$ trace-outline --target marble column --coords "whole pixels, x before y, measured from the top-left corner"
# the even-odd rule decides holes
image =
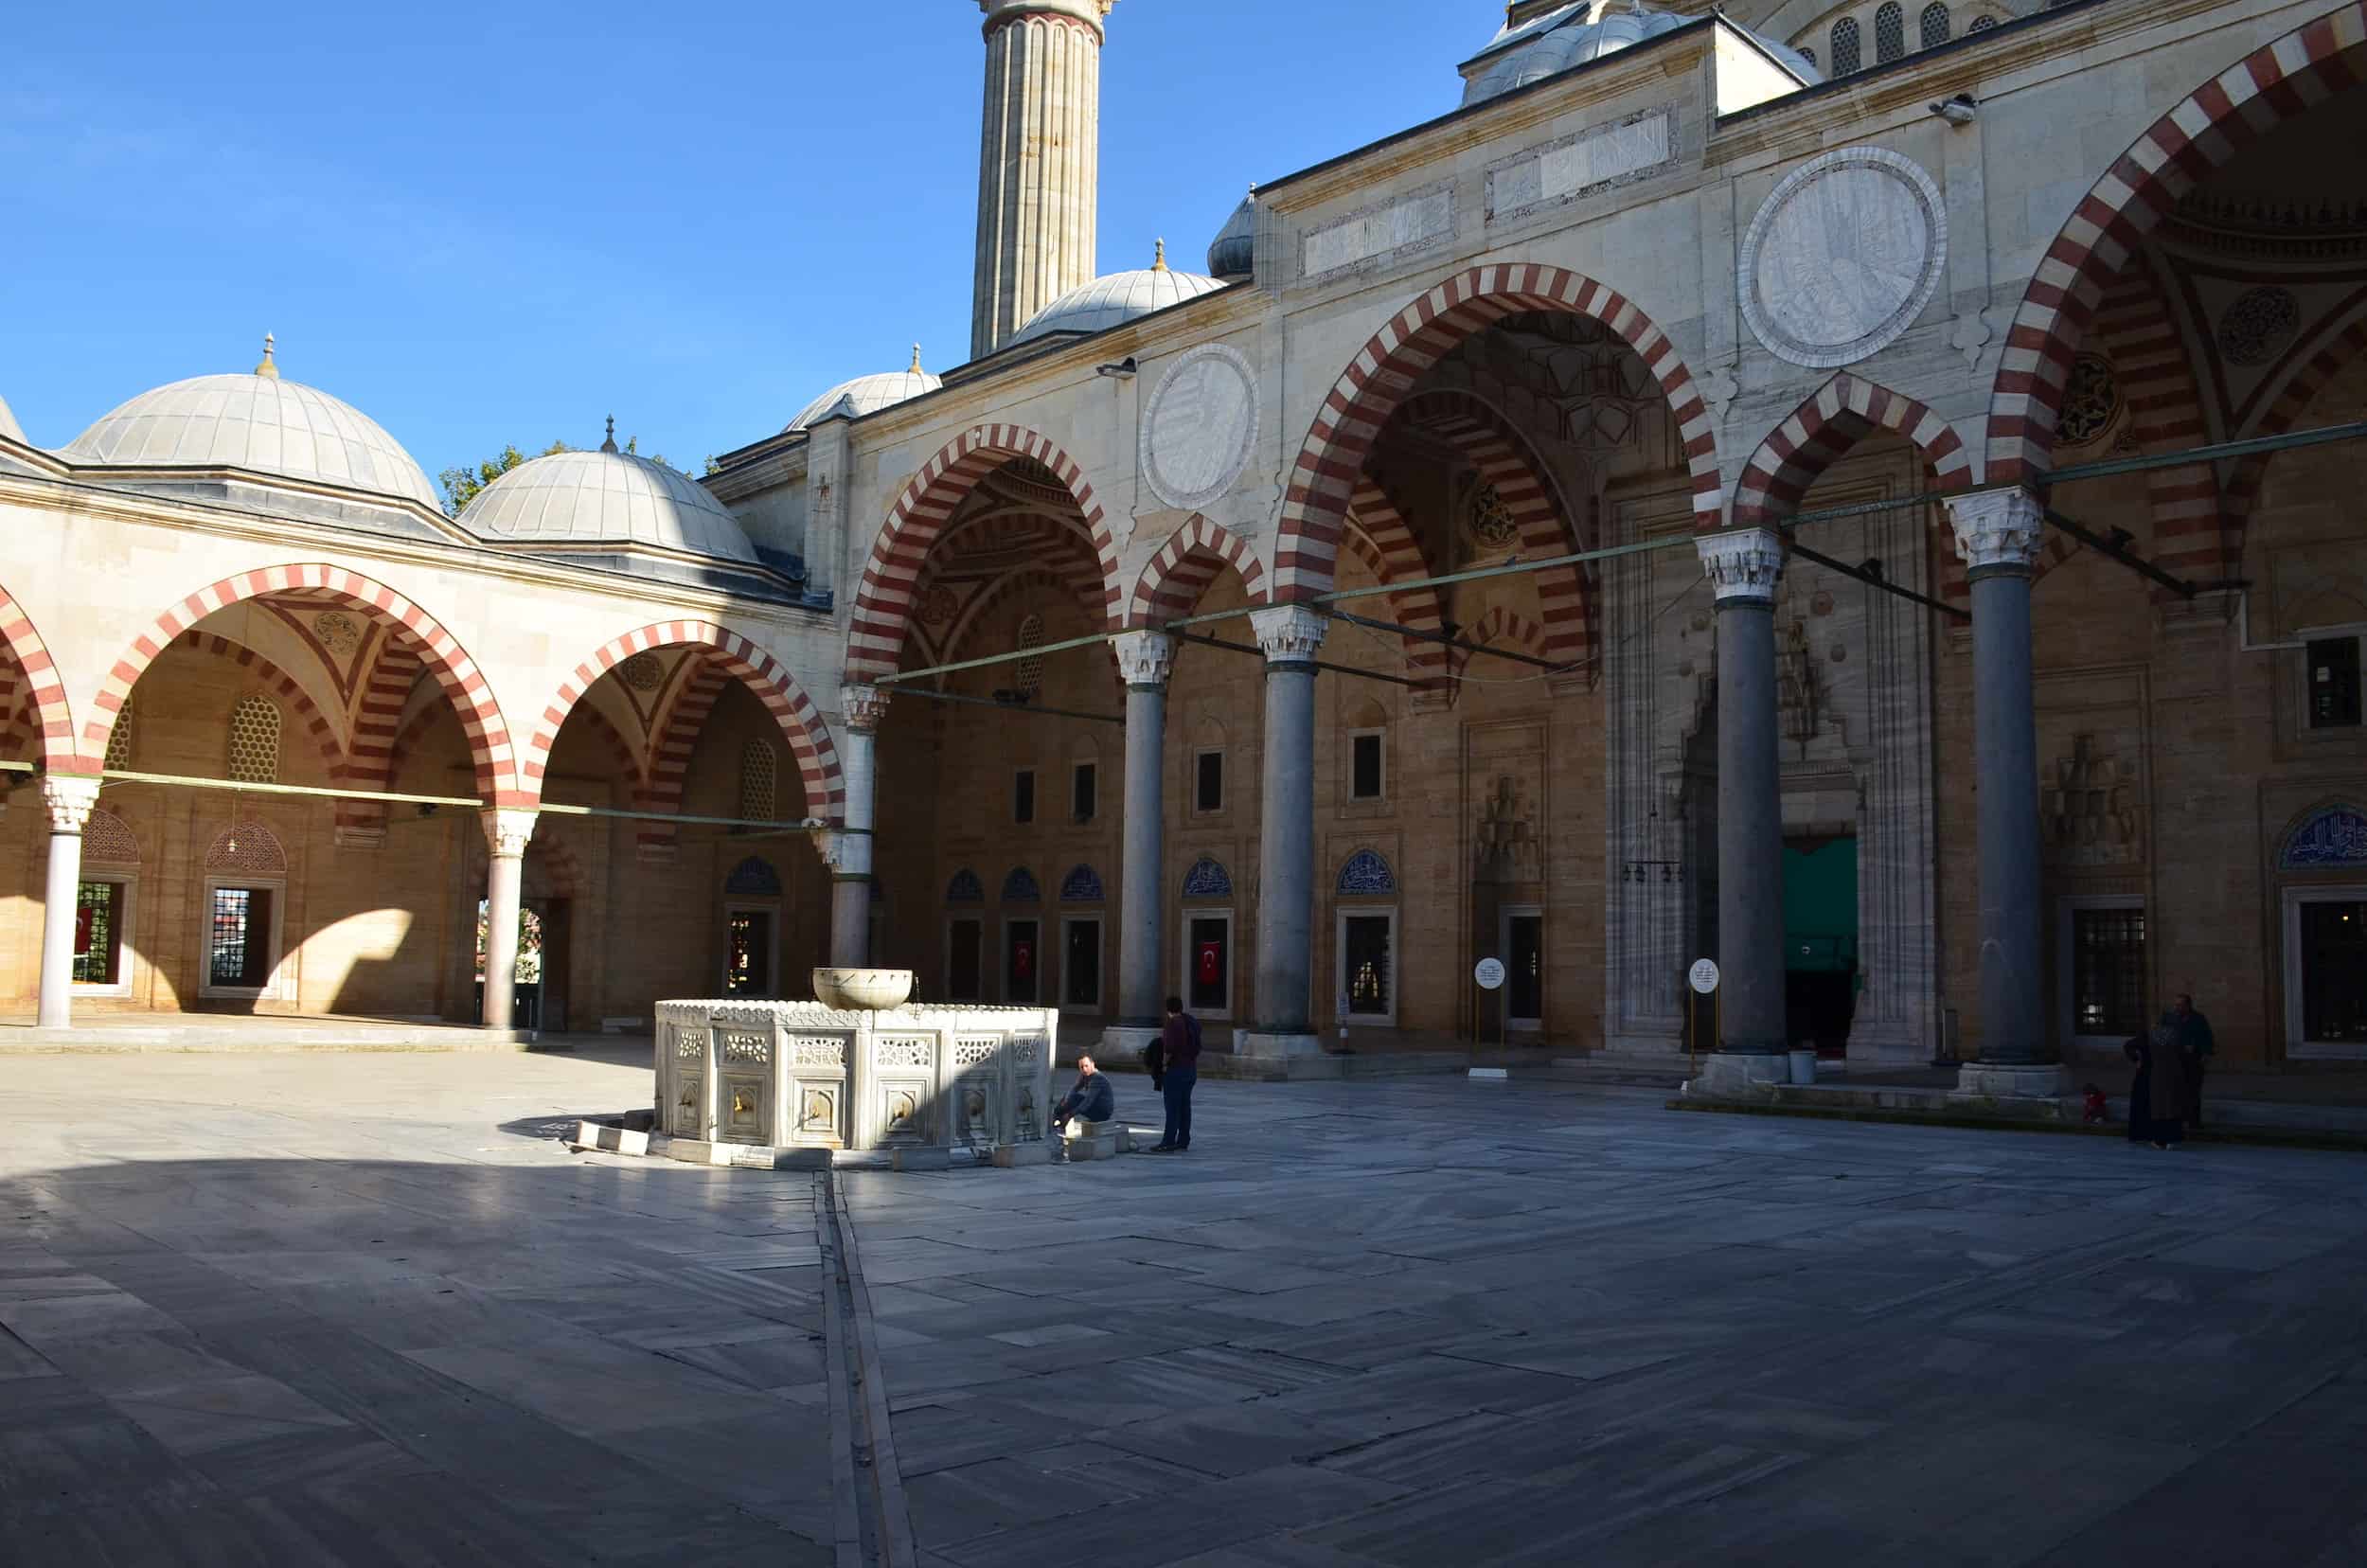
[[[1970,579],[1973,631],[1975,754],[1978,768],[1977,809],[1980,1060],[1960,1069],[1959,1094],[2052,1097],[2061,1090],[2061,1071],[2046,1032],[2042,957],[2041,859],[2031,621],[2032,571],[2043,531],[2043,505],[2031,491],[2008,489],[1949,500],[1949,520]]]
[[[1313,909],[1313,768],[1316,656],[1327,630],[1327,618],[1309,607],[1291,605],[1254,611],[1250,618],[1267,660],[1255,979],[1252,1029],[1237,1038],[1237,1052],[1253,1057],[1313,1054],[1322,1049],[1310,1023]]]
[[[524,856],[538,819],[534,811],[498,808],[484,810],[479,815],[489,851],[482,1026],[493,1030],[509,1030],[513,1025],[514,974],[517,960]]]
[[[62,1030],[71,1026],[71,990],[83,832],[99,795],[100,780],[97,777],[44,774],[38,780],[49,831],[37,1017],[39,1027]]]
[[[1130,632],[1115,639],[1115,652],[1127,689],[1120,918],[1118,934],[1119,1002],[1117,1025],[1105,1031],[1104,1047],[1113,1052],[1137,1052],[1158,1032],[1164,1014],[1161,976],[1165,943],[1162,851],[1164,829],[1164,717],[1174,643],[1165,633]]]
[[[833,877],[828,962],[832,968],[861,968],[870,965],[869,935],[872,893],[877,732],[887,709],[890,691],[872,685],[850,685],[841,688],[842,733],[840,750],[844,796],[841,825],[817,834],[818,844]]]
[[[1717,764],[1717,888],[1720,1049],[1703,1065],[1705,1087],[1715,1092],[1788,1078],[1784,951],[1782,808],[1778,746],[1778,698],[1772,602],[1785,562],[1782,539],[1772,530],[1752,528],[1703,536],[1697,547],[1716,602]]]

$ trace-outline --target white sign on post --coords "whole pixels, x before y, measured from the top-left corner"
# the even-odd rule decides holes
[[[1720,972],[1717,964],[1712,959],[1700,958],[1688,971],[1688,981],[1692,989],[1698,993],[1706,995],[1715,990],[1719,983]]]
[[[1506,971],[1503,963],[1493,956],[1480,960],[1474,970],[1474,979],[1481,988],[1491,991],[1501,987],[1504,980]]]

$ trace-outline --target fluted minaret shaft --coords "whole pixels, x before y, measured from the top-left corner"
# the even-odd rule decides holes
[[[1110,0],[982,0],[987,50],[971,357],[991,353],[1053,299],[1095,276],[1099,56]]]

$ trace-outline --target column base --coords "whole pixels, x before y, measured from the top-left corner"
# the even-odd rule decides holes
[[[1789,1082],[1789,1063],[1787,1055],[1717,1052],[1701,1058],[1698,1076],[1693,1081],[1697,1092],[1711,1096],[1745,1095]]]
[[[1323,1046],[1319,1037],[1311,1033],[1242,1032],[1236,1035],[1234,1055],[1256,1059],[1272,1059],[1323,1055]]]
[[[1072,1049],[1064,1043],[1061,1048],[1064,1064],[1073,1065],[1077,1054],[1089,1054],[1131,1067],[1140,1067],[1143,1050],[1162,1038],[1163,1030],[1155,1026],[1111,1025],[1105,1028],[1097,1046],[1090,1050]]]
[[[2064,1093],[2065,1070],[2061,1063],[1991,1063],[1975,1061],[1962,1064],[1958,1083],[1950,1097],[1958,1099],[2055,1099]]]

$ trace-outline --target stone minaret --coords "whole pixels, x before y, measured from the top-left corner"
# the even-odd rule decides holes
[[[1000,347],[1046,304],[1096,276],[1097,141],[1099,62],[1105,18],[1115,0],[980,0],[987,50],[971,355],[978,358]]]

